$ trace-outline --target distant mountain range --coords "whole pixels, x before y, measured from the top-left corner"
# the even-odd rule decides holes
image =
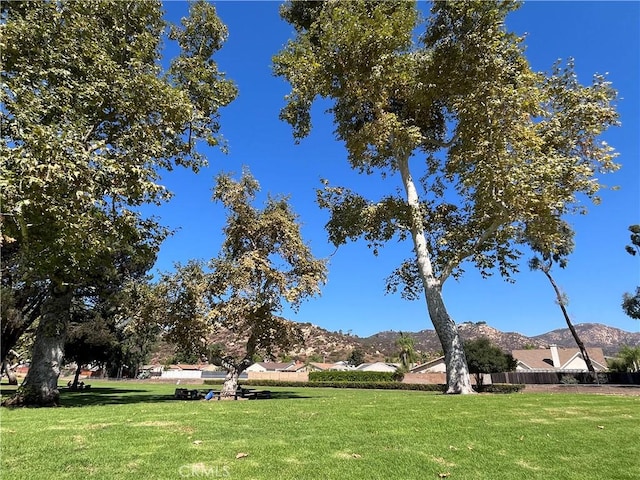
[[[302,330],[305,341],[304,345],[285,353],[289,357],[303,361],[311,357],[315,359],[330,362],[346,359],[356,347],[364,352],[366,361],[376,361],[391,358],[397,355],[396,341],[400,335],[400,331],[383,331],[368,337],[360,337],[346,333],[329,331],[309,323],[298,324]],[[572,348],[577,346],[568,328],[555,330],[541,335],[530,337],[514,332],[502,332],[482,322],[475,323],[466,322],[458,325],[461,336],[466,340],[482,337],[489,338],[492,343],[509,352],[515,349],[532,348],[544,348],[551,344]],[[576,330],[586,347],[601,347],[606,355],[613,356],[625,345],[640,346],[640,333],[633,333],[598,323],[584,323],[575,325]],[[417,332],[402,332],[414,338],[416,350],[425,357],[437,357],[441,351],[440,343],[434,330],[424,330]],[[235,338],[228,332],[219,332],[210,338],[210,342],[224,345],[229,353],[238,354],[243,350],[245,340]],[[155,354],[155,360],[164,363],[167,354],[171,355],[166,346]]]
[[[492,327],[483,322],[475,323],[467,322],[458,325],[460,334],[465,340],[483,337],[489,338],[493,343],[508,352],[516,349],[531,348],[543,348],[551,344],[572,348],[577,346],[568,328],[560,329],[532,337],[513,332],[503,332]],[[620,329],[597,323],[585,323],[575,325],[575,329],[586,347],[601,347],[606,355],[613,355],[618,352],[623,345],[640,346],[640,333],[627,332]],[[363,345],[385,353],[396,350],[395,342],[400,332],[384,331],[362,339]],[[441,350],[440,343],[434,330],[423,330],[416,333],[404,333],[413,337],[415,341],[416,349],[425,352],[437,352]]]

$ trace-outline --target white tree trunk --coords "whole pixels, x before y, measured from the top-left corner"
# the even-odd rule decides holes
[[[69,287],[57,288],[53,287],[42,307],[42,314],[37,330],[32,352],[29,370],[22,384],[13,398],[9,400],[6,404],[15,405],[52,406],[59,404],[58,380],[64,352],[64,344],[69,320],[72,295],[72,291]]]
[[[15,373],[12,368],[6,360],[2,362],[2,370],[7,376],[9,385],[17,385],[18,383],[17,377]]]
[[[423,284],[428,311],[444,352],[447,372],[447,393],[454,394],[465,394],[474,393],[471,383],[469,371],[464,351],[463,344],[456,325],[447,312],[442,296],[440,280],[435,277],[424,232],[423,218],[420,207],[419,197],[409,170],[408,155],[398,157],[398,165],[407,197],[407,202],[412,214],[411,231],[419,273]]]
[[[220,395],[222,399],[229,398],[233,399],[235,397],[238,385],[239,371],[234,367],[227,369],[227,373],[225,379]]]
[[[224,367],[227,372],[223,386],[220,395],[221,399],[232,399],[236,398],[236,393],[238,385],[239,375],[252,363],[250,359],[246,358],[239,362],[236,362],[232,357],[228,356],[223,358],[219,357],[213,359],[213,364]]]

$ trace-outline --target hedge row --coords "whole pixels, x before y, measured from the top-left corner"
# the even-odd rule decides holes
[[[279,387],[296,387],[305,388],[309,387],[322,388],[345,388],[368,389],[384,389],[446,392],[446,385],[442,384],[416,384],[387,381],[377,382],[349,382],[345,381],[331,382],[323,382],[319,381],[307,382],[301,382],[270,380],[244,380],[240,383],[244,386]],[[484,393],[515,393],[520,391],[526,386],[522,384],[494,384],[483,386],[480,391]],[[221,380],[205,380],[203,384],[210,385],[218,385],[224,382]]]
[[[484,385],[479,389],[476,388],[476,390],[482,393],[516,393],[521,391],[525,388],[525,384],[508,384],[494,383],[496,384]]]
[[[397,373],[391,372],[361,371],[318,371],[318,372],[309,372],[309,382],[392,382],[397,380]]]

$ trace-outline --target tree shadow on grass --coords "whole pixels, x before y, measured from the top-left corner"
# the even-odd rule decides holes
[[[107,405],[141,403],[184,402],[194,402],[203,400],[192,400],[176,399],[173,394],[160,394],[138,389],[134,390],[106,387],[92,388],[90,390],[80,391],[65,391],[65,389],[61,389],[61,407],[77,407],[97,405]],[[299,399],[312,398],[292,391],[271,391],[271,399]],[[208,389],[199,389],[204,394]],[[269,399],[254,400],[257,401],[264,401]]]
[[[130,404],[139,403],[158,403],[171,402],[200,401],[198,400],[192,400],[176,399],[173,393],[163,394],[150,391],[139,388],[134,389],[111,387],[92,387],[86,390],[73,391],[60,385],[60,407],[67,408],[73,408],[89,406]],[[290,391],[271,391],[271,400],[294,399],[306,399],[314,397],[305,395],[301,395],[300,392]],[[12,396],[19,387],[13,386],[2,385],[1,388],[2,399]],[[209,390],[206,388],[199,388],[203,393]],[[269,399],[260,399],[254,401],[264,401]]]
[[[312,397],[306,395],[302,395],[298,392],[288,391],[271,391],[271,399],[302,399],[317,398],[317,396]]]
[[[176,401],[173,394],[163,394],[153,393],[146,390],[138,389],[115,388],[109,387],[92,387],[91,389],[80,391],[71,391],[64,388],[60,388],[60,399],[61,407],[69,408],[78,407],[102,405],[132,404],[135,403],[158,403],[172,401]]]

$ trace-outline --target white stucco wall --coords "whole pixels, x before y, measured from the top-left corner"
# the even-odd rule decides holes
[[[166,370],[162,372],[162,373],[160,378],[165,379],[200,379],[203,373],[199,370]]]

